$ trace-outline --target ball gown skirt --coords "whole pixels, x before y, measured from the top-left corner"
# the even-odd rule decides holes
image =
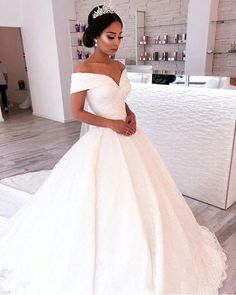
[[[226,278],[226,261],[227,257],[215,235],[206,227],[199,225],[161,158],[157,150],[144,132],[137,125],[137,131],[131,137],[116,133],[112,129],[90,125],[86,133],[64,154],[37,189],[26,191],[0,184],[1,201],[6,197],[23,201],[10,216],[0,219],[0,294],[17,295],[149,295],[182,294],[216,294]],[[91,73],[73,73],[71,80],[71,94],[87,89],[86,99],[90,112],[108,118],[126,120],[125,99],[131,90],[131,85],[125,69],[122,73],[119,84],[107,75]]]

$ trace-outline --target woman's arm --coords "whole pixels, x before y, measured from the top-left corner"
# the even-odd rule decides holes
[[[131,126],[127,121],[121,120],[110,119],[99,116],[96,115],[91,113],[84,110],[85,99],[87,90],[83,90],[85,91],[80,91],[71,95],[71,110],[73,114],[74,118],[82,122],[89,123],[87,124],[103,127],[109,128],[118,133],[126,135],[132,135],[135,130],[132,124]]]
[[[125,106],[127,115],[131,115],[133,113],[129,107],[127,103],[125,103]]]

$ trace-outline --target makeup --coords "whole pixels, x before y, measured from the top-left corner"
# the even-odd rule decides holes
[[[236,42],[234,41],[230,43],[230,49],[227,51],[232,53],[236,52]]]
[[[144,45],[148,44],[148,36],[144,35],[143,36],[143,40],[142,40]]]
[[[78,39],[78,46],[82,46],[82,39]]]
[[[168,61],[168,52],[163,52],[163,60]]]
[[[178,57],[178,52],[176,51],[174,51],[173,55],[174,61],[177,61]]]
[[[153,52],[153,60],[158,61],[159,57],[159,52]]]
[[[75,28],[76,32],[80,32],[80,24],[79,20],[77,20],[75,26]]]
[[[162,42],[163,44],[167,44],[168,42],[168,35],[166,34],[165,33],[164,38]]]
[[[145,50],[143,58],[144,62],[146,60],[148,60],[148,54]]]
[[[187,34],[185,33],[183,33],[182,36],[182,43],[186,43],[186,38]]]
[[[154,43],[156,44],[160,44],[160,36],[158,36],[160,35],[156,36]]]
[[[178,43],[179,41],[180,35],[179,34],[175,34],[174,41],[174,43]]]

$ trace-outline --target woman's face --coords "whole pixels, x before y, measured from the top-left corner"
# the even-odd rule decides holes
[[[100,36],[96,38],[97,40],[97,46],[100,50],[109,55],[115,55],[119,47],[121,41],[123,37],[122,36],[122,27],[120,23],[121,22],[115,21],[102,32]]]

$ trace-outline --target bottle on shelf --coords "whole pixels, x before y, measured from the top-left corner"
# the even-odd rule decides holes
[[[230,53],[235,53],[236,51],[236,42],[234,41],[230,43],[230,49],[227,51]]]
[[[90,54],[89,52],[84,52],[83,50],[77,49],[77,55],[79,60],[82,60],[88,58]]]
[[[178,59],[178,52],[176,51],[174,51],[173,55],[174,61],[177,61]]]
[[[157,52],[153,52],[153,60],[158,61],[159,59],[159,52],[155,51]]]
[[[154,41],[155,44],[160,44],[161,40],[160,42],[160,35],[157,35]]]
[[[144,35],[142,36],[142,40],[140,40],[140,44],[143,45],[149,44],[148,43],[148,36]]]
[[[84,32],[86,28],[87,27],[83,24],[78,20],[77,19],[75,26],[76,33],[77,32]]]
[[[182,43],[186,43],[187,35],[188,34],[184,33],[182,35]]]
[[[179,52],[175,51],[173,52],[173,56],[168,58],[168,61],[177,61],[177,57],[178,53]]]
[[[75,26],[75,28],[76,32],[80,32],[80,23],[77,19]]]
[[[162,44],[167,44],[168,42],[168,35],[166,34],[165,33],[164,38],[162,42]]]
[[[174,40],[174,44],[175,42],[177,44],[179,41],[180,35],[179,34],[175,34]]]

